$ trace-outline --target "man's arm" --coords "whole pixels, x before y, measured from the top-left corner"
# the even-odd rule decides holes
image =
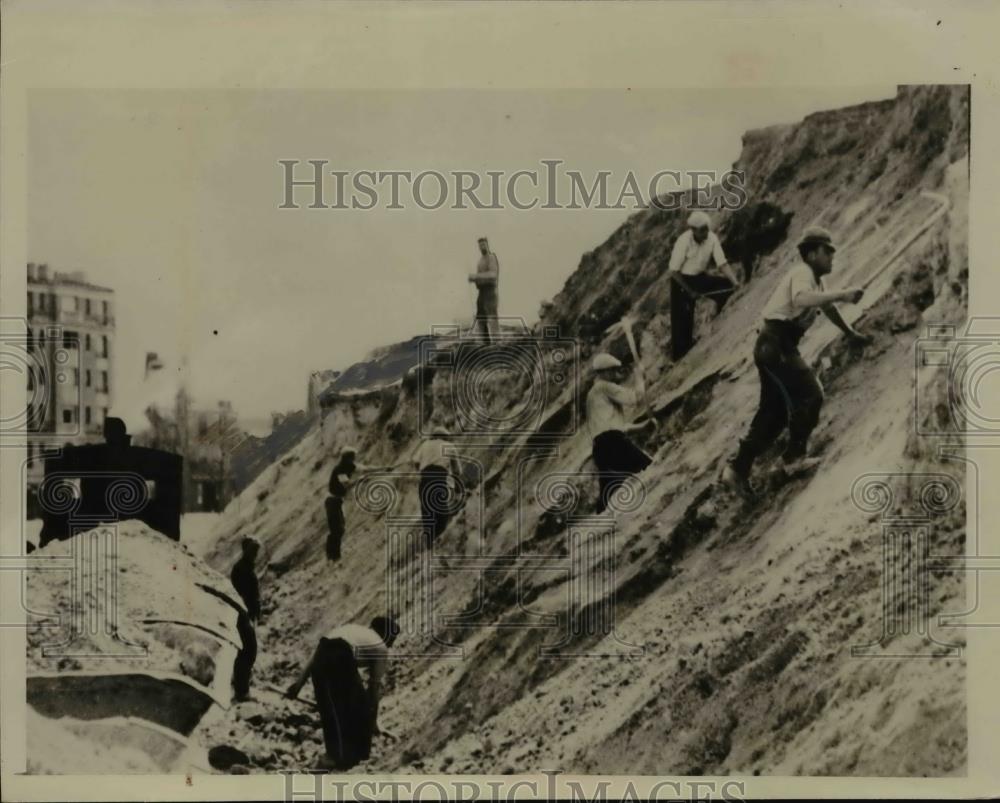
[[[685,249],[685,243],[687,231],[678,237],[674,244],[669,262],[668,271],[676,273],[680,271],[682,266]]]
[[[846,322],[839,310],[834,304],[828,304],[821,308],[826,317],[833,323],[852,341],[866,344],[872,342],[872,338],[857,331]]]
[[[234,569],[231,576],[231,581],[235,589],[243,601],[250,619],[255,622],[260,618],[260,611],[259,584],[252,568],[240,563]]]
[[[302,671],[295,681],[291,684],[286,692],[286,696],[290,698],[296,698],[305,682],[309,679],[316,656],[315,650],[306,663]]]
[[[713,258],[718,268],[723,272],[733,285],[739,287],[740,281],[727,259],[717,236],[713,234],[714,239],[713,246]]]
[[[793,294],[793,305],[804,308],[816,306],[823,307],[838,302],[858,303],[864,291],[859,288],[848,288],[840,291],[818,291],[804,290]]]

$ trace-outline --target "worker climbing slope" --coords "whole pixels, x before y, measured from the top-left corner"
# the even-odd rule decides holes
[[[349,488],[363,475],[378,471],[390,471],[396,466],[384,467],[371,466],[357,462],[355,446],[345,446],[341,451],[340,458],[331,471],[328,486],[329,496],[324,500],[329,532],[326,544],[326,554],[328,561],[340,560],[342,539],[346,528],[346,523],[343,511],[343,504]],[[355,472],[360,476],[355,478]]]
[[[586,412],[588,428],[592,439],[592,458],[598,473],[599,491],[596,512],[604,512],[613,493],[628,477],[639,473],[651,464],[651,458],[630,439],[626,433],[642,429],[652,424],[654,419],[648,417],[642,424],[630,424],[631,412],[645,394],[645,386],[639,367],[638,355],[634,355],[637,367],[630,387],[623,384],[627,379],[629,372],[616,357],[607,353],[598,353],[592,361],[594,380],[586,398]]]
[[[234,664],[232,683],[236,701],[244,701],[249,699],[250,680],[258,649],[255,627],[260,618],[260,599],[259,584],[255,569],[255,563],[259,550],[259,543],[253,537],[244,537],[241,543],[242,549],[241,556],[231,570],[230,578],[233,586],[244,603],[247,610],[238,612],[237,627],[242,644]]]
[[[783,457],[785,471],[792,473],[814,467],[818,461],[806,456],[808,439],[818,421],[823,399],[823,390],[815,373],[798,352],[798,344],[820,310],[856,344],[870,344],[871,338],[854,330],[843,318],[836,306],[837,302],[857,303],[864,293],[860,287],[828,292],[822,278],[832,271],[835,248],[831,233],[820,227],[809,227],[797,245],[801,259],[781,280],[763,311],[763,320],[754,349],[754,360],[758,370],[761,385],[759,407],[735,456],[723,468],[722,479],[727,485],[745,495],[753,495],[749,477],[754,460],[772,445],[788,426],[789,438]]]
[[[701,298],[710,298],[716,305],[717,315],[740,283],[736,274],[728,263],[717,235],[710,228],[710,219],[705,212],[699,210],[691,213],[687,221],[688,229],[679,236],[672,250],[669,265],[671,308],[671,344],[673,361],[680,360],[693,346],[694,311],[697,300]],[[713,260],[717,269],[725,273],[725,277],[711,274],[706,271]]]

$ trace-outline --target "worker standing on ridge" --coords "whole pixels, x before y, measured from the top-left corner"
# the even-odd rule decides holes
[[[478,238],[478,244],[481,255],[478,262],[476,272],[469,275],[468,281],[475,284],[478,290],[476,312],[473,330],[479,330],[488,344],[496,340],[498,333],[498,281],[499,265],[497,255],[490,250],[486,236]]]
[[[325,768],[346,770],[369,758],[373,736],[382,733],[378,723],[378,711],[382,685],[388,661],[388,651],[401,630],[393,618],[380,616],[374,618],[369,626],[346,624],[330,630],[323,636],[303,670],[285,693],[288,698],[296,698],[307,680],[311,679],[322,725],[326,755]],[[366,670],[368,677],[367,688],[363,682],[359,670]]]
[[[671,344],[673,361],[679,361],[693,346],[694,313],[696,301],[701,297],[710,297],[716,303],[716,314],[720,313],[724,305],[740,282],[726,258],[717,235],[710,230],[710,219],[704,211],[696,210],[690,214],[687,221],[688,229],[680,235],[674,245],[669,262],[671,309]],[[717,268],[725,273],[726,277],[706,273],[707,266],[713,259]]]
[[[759,408],[737,453],[723,468],[722,478],[725,483],[745,495],[753,495],[749,477],[753,461],[774,443],[787,425],[789,429],[789,441],[783,456],[785,471],[792,473],[814,467],[819,460],[806,457],[807,440],[817,423],[823,399],[823,391],[817,376],[798,351],[798,344],[820,310],[853,342],[863,345],[870,343],[873,338],[858,332],[846,323],[836,306],[836,302],[858,303],[863,295],[862,287],[827,292],[822,278],[832,270],[835,247],[830,232],[820,227],[809,227],[797,244],[802,261],[789,270],[779,283],[763,312],[763,324],[759,331],[754,350],[754,360],[759,372],[761,387]]]
[[[628,424],[625,413],[626,409],[635,407],[646,390],[639,370],[635,372],[634,380],[635,389],[623,386],[628,372],[617,358],[607,353],[599,353],[593,358],[592,367],[595,378],[586,398],[586,412],[589,431],[592,437],[592,457],[599,476],[599,494],[596,511],[601,514],[607,507],[611,495],[624,481],[626,477],[643,471],[653,460],[627,437],[627,432],[641,429],[654,422],[651,417],[641,424]]]
[[[255,569],[255,563],[259,550],[259,543],[250,536],[242,538],[242,551],[241,556],[233,567],[230,576],[231,582],[246,607],[246,611],[238,612],[237,627],[242,644],[234,664],[232,683],[236,701],[249,700],[250,678],[257,654],[257,641],[255,633],[255,624],[260,620],[260,603],[259,584]]]
[[[325,506],[329,532],[326,544],[326,556],[329,561],[339,560],[341,556],[341,544],[346,527],[343,505],[348,490],[352,483],[352,478],[356,471],[359,475],[379,471],[390,471],[396,466],[384,467],[370,466],[356,462],[356,447],[346,445],[341,451],[340,458],[331,471],[328,487],[329,495],[325,501]]]

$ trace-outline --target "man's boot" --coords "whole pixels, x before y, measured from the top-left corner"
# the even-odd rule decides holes
[[[756,495],[755,491],[749,480],[748,476],[736,469],[732,462],[727,461],[724,466],[720,476],[720,480],[724,485],[737,493],[746,499],[753,499]]]

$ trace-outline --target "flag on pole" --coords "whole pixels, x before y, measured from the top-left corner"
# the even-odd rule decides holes
[[[144,377],[148,378],[150,372],[163,369],[163,364],[156,352],[147,352],[145,363],[145,372]]]

